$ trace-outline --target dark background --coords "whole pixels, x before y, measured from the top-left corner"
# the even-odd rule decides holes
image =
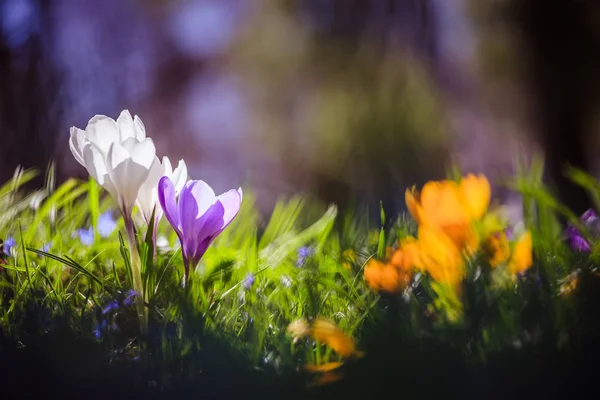
[[[85,177],[85,171],[72,159],[67,143],[70,126],[84,127],[94,113],[116,117],[123,108],[141,116],[160,153],[174,159],[185,158],[192,178],[206,180],[219,191],[247,184],[257,193],[261,210],[268,211],[280,195],[311,193],[324,201],[346,204],[364,200],[376,207],[381,199],[390,211],[402,209],[404,187],[443,177],[451,163],[457,163],[466,172],[483,172],[492,176],[511,172],[515,157],[540,151],[545,155],[549,177],[557,183],[562,198],[580,213],[589,205],[584,194],[561,177],[563,162],[597,172],[600,5],[597,1],[542,0],[213,0],[180,1],[172,0],[0,0],[0,182],[9,179],[18,165],[45,167],[55,159],[60,181],[70,176]],[[495,194],[506,201],[513,199],[498,187]]]

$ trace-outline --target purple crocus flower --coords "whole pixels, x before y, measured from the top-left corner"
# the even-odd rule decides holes
[[[598,218],[596,212],[592,209],[588,209],[583,215],[582,213],[581,220],[586,224],[590,223],[592,222]]]
[[[192,180],[187,182],[177,198],[173,182],[165,175],[160,180],[158,186],[158,195],[161,206],[167,219],[177,234],[181,244],[184,263],[184,284],[187,280],[190,266],[195,267],[213,241],[227,226],[235,217],[239,211],[243,195],[241,188],[216,196],[212,188],[202,180]]]
[[[590,244],[586,241],[578,230],[572,226],[568,226],[567,229],[567,233],[569,240],[571,248],[576,251],[581,252],[590,252],[591,248]]]
[[[567,235],[572,249],[579,252],[591,252],[591,245],[586,241],[578,230],[573,226],[569,224],[566,230]],[[588,228],[593,230],[593,226],[598,219],[596,212],[592,209],[588,209],[585,213],[581,215],[580,219]]]

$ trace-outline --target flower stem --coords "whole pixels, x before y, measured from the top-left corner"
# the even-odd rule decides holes
[[[136,298],[136,307],[139,319],[140,319],[140,325],[141,333],[144,334],[147,332],[148,321],[148,317],[145,306],[145,293],[142,280],[141,271],[141,260],[135,236],[133,220],[129,217],[124,218],[124,219],[128,243],[130,250],[131,267],[132,271],[133,289],[139,294]]]

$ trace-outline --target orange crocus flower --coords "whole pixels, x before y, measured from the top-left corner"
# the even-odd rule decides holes
[[[402,286],[402,282],[406,279],[399,269],[392,265],[387,264],[371,258],[364,270],[364,277],[370,287],[376,290],[388,292],[392,293],[397,291]]]
[[[487,210],[491,196],[491,187],[486,177],[482,175],[476,176],[468,173],[459,183],[447,180],[443,181],[431,181],[426,183],[420,193],[413,187],[405,192],[405,198],[408,209],[410,213],[419,225],[431,225],[443,231],[448,237],[452,239],[459,249],[474,252],[478,246],[478,238],[472,226],[473,221],[481,219]]]
[[[441,283],[447,283],[451,285],[456,285],[460,283],[464,276],[465,270],[463,257],[453,241],[442,232],[431,227],[421,226],[419,229],[419,246],[420,252],[417,265],[417,268],[427,272],[433,279]]]
[[[417,239],[413,237],[406,237],[400,241],[399,247],[392,255],[390,259],[390,264],[400,269],[400,270],[408,272],[412,270],[418,262],[419,254],[420,253],[419,246]]]
[[[533,264],[532,253],[532,236],[530,231],[526,231],[519,239],[514,247],[512,255],[508,265],[510,273],[515,275],[523,272],[529,268]]]
[[[412,271],[416,263],[419,251],[418,248],[418,243],[415,238],[410,237],[402,240],[398,249],[394,251],[392,248],[387,248],[386,254],[386,258],[390,262],[382,262],[375,259],[370,259],[367,264],[364,270],[364,277],[370,287],[376,290],[389,292],[392,293],[405,288],[410,282],[412,275]]]

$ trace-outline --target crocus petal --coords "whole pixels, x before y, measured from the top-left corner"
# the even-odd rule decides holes
[[[189,258],[192,259],[193,263],[197,263],[202,257],[212,242],[220,232],[222,230],[224,213],[225,211],[223,205],[219,202],[212,205],[204,214],[194,221],[194,231],[196,234],[186,237],[184,232],[184,244]]]
[[[85,131],[75,127],[71,127],[70,132],[70,137],[69,141],[70,149],[73,155],[77,162],[83,166],[85,166],[83,155],[83,146],[87,140],[85,137]]]
[[[211,187],[203,181],[199,180],[197,181],[191,181],[186,184],[179,195],[179,213],[183,236],[188,240],[191,238],[196,238],[200,233],[203,223],[199,223],[198,219],[202,217],[214,203],[215,199],[215,194]]]
[[[421,216],[420,195],[417,191],[415,187],[405,190],[405,202],[407,206],[409,212],[415,221],[419,224],[421,223]]]
[[[174,186],[169,177],[164,176],[160,180],[158,186],[158,197],[163,211],[167,219],[179,237],[181,242],[183,240],[181,227],[179,213]]]
[[[119,129],[120,141],[122,142],[129,138],[136,138],[133,119],[132,119],[131,115],[128,110],[123,110],[116,121]]]
[[[107,156],[110,145],[114,142],[119,140],[119,131],[117,123],[112,119],[103,115],[95,115],[89,122],[86,128],[87,137],[89,141],[93,143],[96,148],[105,156]]]
[[[132,208],[137,198],[138,191],[148,176],[150,168],[155,157],[155,149],[152,140],[148,138],[141,142],[135,143],[136,139],[132,138],[125,141],[122,146],[119,142],[114,142],[109,149],[107,166],[112,180],[119,193],[119,205],[128,210]]]
[[[173,171],[171,163],[169,158],[163,155],[162,164],[164,170],[164,174],[165,176],[169,176],[171,179]]]
[[[145,127],[141,119],[136,115],[134,118],[134,120],[135,138],[141,141],[145,139],[146,137],[146,132]]]
[[[241,188],[237,190],[231,190],[217,197],[215,203],[204,215],[201,219],[197,220],[199,234],[198,238],[203,238],[196,246],[193,253],[198,261],[203,256],[207,249],[217,237],[235,217],[239,211],[241,204],[243,194]]]
[[[118,197],[118,193],[110,176],[104,158],[97,148],[93,146],[89,141],[83,148],[84,165],[91,177],[114,197]]]
[[[153,211],[158,201],[158,194],[157,189],[158,183],[162,176],[164,176],[164,168],[157,156],[156,156],[154,161],[150,168],[147,179],[145,181],[141,186],[138,192],[136,203],[142,214],[146,223],[149,223]],[[162,210],[157,209],[155,215],[155,221],[158,221],[162,215]],[[161,215],[159,217],[159,210]]]
[[[172,172],[171,177],[174,184],[176,193],[179,193],[183,188],[186,182],[188,177],[188,173],[186,164],[184,160],[180,160],[177,167]]]
[[[472,174],[468,174],[467,176],[462,178],[460,185],[464,193],[466,201],[471,212],[471,217],[478,219],[482,218],[488,208],[491,197],[491,187],[486,177],[482,175],[476,176]]]
[[[222,194],[216,198],[216,201],[221,203],[224,209],[222,230],[232,221],[240,210],[243,194],[242,189],[240,188],[237,190],[233,189],[227,192]]]

